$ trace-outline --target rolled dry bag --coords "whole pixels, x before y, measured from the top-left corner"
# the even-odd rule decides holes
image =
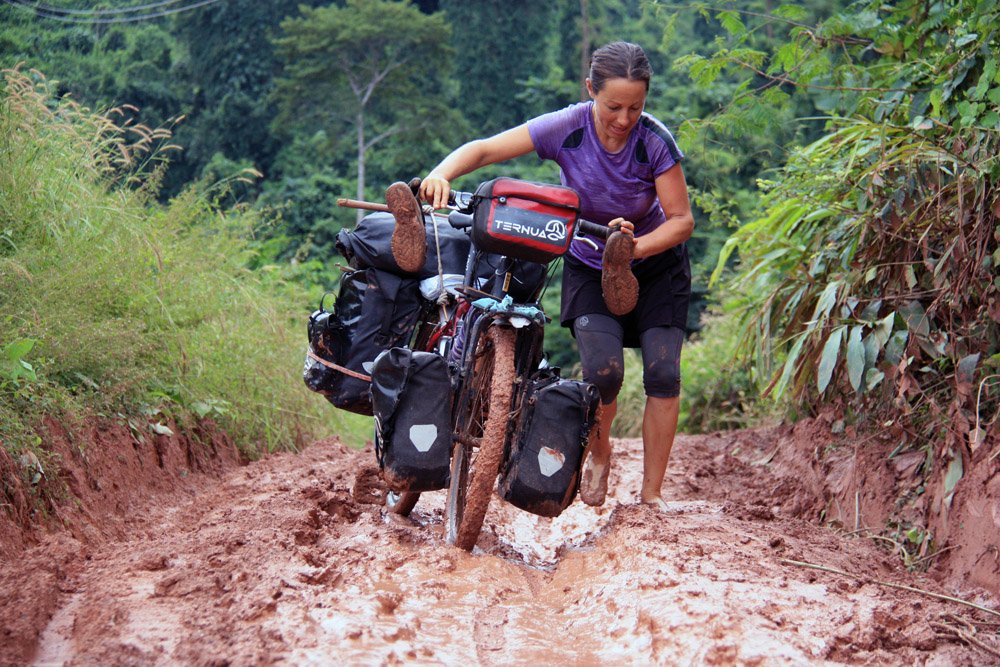
[[[463,274],[471,243],[469,236],[464,231],[454,228],[443,218],[435,216],[425,216],[425,235],[427,251],[424,267],[416,274],[408,274],[400,268],[393,257],[391,246],[392,235],[395,227],[395,218],[389,213],[380,212],[367,215],[361,219],[353,229],[342,229],[337,235],[335,244],[341,255],[355,268],[373,267],[401,275],[416,275],[422,278],[439,275],[438,246],[441,250],[441,268],[444,273]],[[435,235],[435,225],[437,229],[437,239]]]
[[[395,347],[380,354],[373,363],[371,389],[373,411],[375,419],[375,446],[377,459],[389,487],[395,491],[428,491],[446,488],[449,482],[451,439],[451,382],[446,360],[437,354]]]
[[[582,456],[594,423],[599,400],[598,390],[593,384],[560,378],[547,371],[543,376],[533,380],[526,391],[512,441],[508,465],[502,472],[499,488],[501,497],[523,510],[546,517],[557,517],[573,500],[579,485]]]
[[[322,307],[311,315],[308,327],[309,346],[302,377],[309,388],[323,395],[336,407],[360,414],[371,415],[372,410],[368,376],[374,359],[383,351],[391,347],[408,344],[420,314],[421,302],[418,279],[401,277],[385,271],[370,268],[343,273],[339,290],[332,312]]]

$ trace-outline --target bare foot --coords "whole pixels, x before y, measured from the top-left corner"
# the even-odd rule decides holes
[[[639,284],[631,269],[634,246],[632,237],[622,232],[614,232],[608,237],[602,260],[602,290],[605,302],[612,315],[623,315],[633,310],[637,302],[639,291]]]
[[[661,497],[658,496],[646,499],[642,499],[642,504],[646,505],[660,512],[667,513],[668,511],[668,507],[665,501]]]
[[[426,258],[426,235],[421,207],[408,185],[401,182],[395,182],[386,189],[386,203],[394,217],[396,223],[391,241],[391,251],[396,262],[404,272],[417,273],[422,269]]]
[[[610,466],[610,461],[598,463],[593,456],[588,456],[580,484],[580,496],[584,503],[591,506],[599,506],[604,503],[608,488],[608,481]]]

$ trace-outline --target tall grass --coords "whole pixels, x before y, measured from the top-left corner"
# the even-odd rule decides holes
[[[0,373],[0,440],[12,451],[38,444],[32,428],[43,414],[97,412],[111,416],[143,415],[150,424],[169,416],[181,422],[209,416],[222,425],[249,456],[280,448],[294,448],[319,435],[340,434],[357,444],[367,435],[368,419],[341,413],[304,387],[300,374],[305,341],[304,322],[310,305],[300,289],[249,270],[248,231],[259,223],[252,211],[215,209],[203,189],[191,189],[163,207],[152,199],[168,134],[125,122],[117,126],[114,113],[96,114],[66,101],[54,101],[41,75],[7,70],[0,106],[0,350],[13,341],[34,340],[35,344],[23,361],[33,368],[34,378]]]

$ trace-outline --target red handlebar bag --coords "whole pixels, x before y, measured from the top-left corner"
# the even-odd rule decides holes
[[[472,241],[478,249],[488,252],[502,254],[512,258],[542,263],[547,263],[564,254],[570,246],[579,214],[580,198],[576,191],[566,186],[536,183],[511,178],[501,177],[481,184],[474,194],[476,203],[473,215]]]

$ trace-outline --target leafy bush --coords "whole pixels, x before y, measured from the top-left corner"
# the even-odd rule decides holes
[[[788,90],[812,85],[825,91],[830,117],[826,136],[792,153],[787,165],[767,184],[761,214],[743,225],[727,243],[717,270],[717,278],[733,252],[738,251],[739,267],[730,286],[743,300],[747,336],[741,352],[768,383],[765,391],[807,405],[846,404],[855,415],[875,415],[900,439],[900,448],[935,442],[937,468],[961,469],[961,459],[1000,435],[1000,393],[992,380],[1000,363],[1000,233],[996,232],[1000,211],[1000,60],[999,7],[971,1],[938,4],[861,2],[812,30],[797,30],[792,40],[773,54],[753,53],[753,77],[764,76]],[[747,58],[721,51],[702,67],[746,66]]]
[[[681,365],[682,379],[681,410],[679,420],[679,431],[698,433],[716,430],[748,428],[773,415],[777,407],[761,399],[754,380],[753,368],[737,355],[743,334],[738,313],[714,306],[703,318],[703,328],[691,337],[682,350]]]

